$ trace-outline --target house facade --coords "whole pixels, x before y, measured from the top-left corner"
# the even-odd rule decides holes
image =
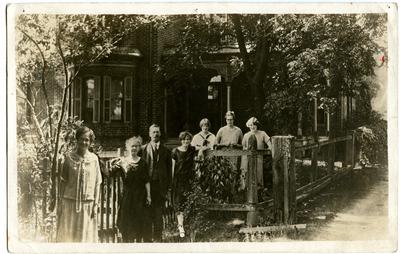
[[[250,96],[245,96],[249,88],[244,86],[243,76],[234,76],[230,64],[231,57],[239,54],[239,49],[235,45],[223,49],[203,59],[204,69],[195,71],[190,74],[194,83],[178,81],[171,78],[167,81],[156,72],[155,68],[175,45],[179,39],[179,30],[175,27],[158,31],[149,25],[144,25],[141,29],[129,36],[111,56],[80,71],[70,94],[69,114],[79,116],[89,127],[93,128],[101,143],[111,147],[121,146],[123,140],[133,135],[140,135],[146,138],[148,134],[148,127],[155,122],[160,125],[163,136],[165,140],[176,139],[182,130],[188,130],[194,133],[199,131],[198,123],[203,118],[209,118],[212,124],[211,131],[216,133],[219,127],[225,125],[224,114],[227,110],[234,110],[237,114],[236,124],[244,131],[248,130],[245,125],[247,119],[252,116],[247,107],[252,103]],[[340,120],[340,129],[346,129],[346,123],[352,116],[356,103],[354,99],[343,96],[339,100],[340,106],[339,117],[334,120]],[[318,135],[328,135],[330,127],[328,123],[329,118],[322,109],[317,112]],[[304,129],[311,126],[303,126]]]
[[[69,93],[69,116],[76,116],[95,131],[99,141],[107,147],[121,146],[123,140],[133,135],[140,135],[147,138],[148,128],[153,122],[159,124],[164,138],[176,138],[181,130],[199,131],[198,123],[204,116],[211,120],[214,133],[224,122],[224,113],[230,106],[230,89],[232,78],[229,62],[229,57],[238,53],[237,49],[226,50],[214,55],[209,59],[205,59],[205,68],[194,74],[195,84],[181,83],[174,80],[165,80],[155,70],[155,66],[161,62],[167,51],[173,47],[179,38],[177,30],[156,30],[149,25],[145,25],[127,38],[111,56],[97,63],[80,70]]]
[[[236,112],[237,118],[235,122],[243,131],[247,130],[245,124],[247,119],[252,116],[247,107],[252,103],[250,96],[246,96],[249,88],[241,75],[234,76],[230,64],[231,57],[240,55],[237,46],[233,45],[210,55],[204,59],[204,69],[193,72],[193,83],[177,81],[172,78],[167,80],[154,70],[155,68],[175,45],[179,39],[179,30],[175,27],[168,29],[158,30],[149,25],[143,25],[140,29],[129,35],[109,57],[80,70],[68,95],[68,115],[77,117],[95,131],[97,139],[105,149],[113,149],[122,146],[125,139],[134,135],[148,136],[148,127],[155,122],[161,126],[162,135],[165,140],[176,139],[182,130],[188,130],[194,133],[199,131],[198,123],[203,118],[209,118],[212,124],[211,131],[216,133],[220,126],[225,125],[224,114],[228,109]],[[342,97],[341,102],[340,121],[343,128],[355,109],[355,103],[351,98]],[[320,135],[326,135],[328,126],[327,117],[323,111],[318,111],[318,131]],[[54,90],[54,100],[61,100],[60,88],[55,80],[54,84],[49,84]]]

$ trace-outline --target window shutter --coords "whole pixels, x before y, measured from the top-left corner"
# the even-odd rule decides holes
[[[104,112],[103,116],[104,122],[110,122],[111,114],[111,77],[109,76],[104,76],[104,95],[103,106]]]
[[[74,81],[73,92],[73,115],[78,117],[78,119],[81,119],[81,101],[82,85],[82,81],[80,77],[76,77]]]
[[[98,123],[100,120],[100,88],[101,90],[100,82],[100,78],[99,76],[95,76],[94,79],[95,82],[94,87],[94,91],[93,110],[93,123]]]
[[[132,102],[133,84],[133,80],[132,76],[127,76],[126,78],[125,76],[124,82],[125,86],[123,87],[125,88],[124,95],[124,122],[131,122],[132,120]]]

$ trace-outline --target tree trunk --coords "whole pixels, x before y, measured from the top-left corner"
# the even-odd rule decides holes
[[[24,31],[20,29],[20,30],[28,39],[32,41],[38,50],[41,56],[43,67],[42,65],[41,80],[41,85],[45,99],[46,103],[47,111],[47,115],[49,123],[49,134],[51,140],[53,136],[53,135],[52,112],[49,100],[46,86],[45,81],[45,74],[47,67],[47,63],[43,52],[38,43],[28,34]]]
[[[67,95],[70,85],[73,81],[73,79],[69,80],[69,77],[65,59],[64,54],[62,50],[60,38],[58,36],[57,40],[57,44],[60,56],[62,60],[65,80],[65,86],[63,90],[63,94],[61,112],[56,131],[55,142],[54,153],[52,161],[51,179],[52,181],[52,192],[51,190],[52,197],[52,201],[50,206],[50,210],[54,210],[57,206],[57,198],[58,190],[56,182],[57,177],[56,176],[58,172],[58,155],[59,143],[61,131],[62,123],[64,118],[65,112]]]
[[[248,82],[251,88],[251,92],[254,102],[252,106],[254,112],[256,116],[260,117],[262,114],[265,101],[265,96],[263,86],[264,81],[267,67],[267,61],[269,49],[269,44],[265,38],[260,38],[257,44],[256,51],[256,57],[254,65],[251,63],[249,55],[247,51],[245,39],[243,33],[241,22],[241,16],[238,14],[231,15],[241,56],[242,56],[245,74]]]

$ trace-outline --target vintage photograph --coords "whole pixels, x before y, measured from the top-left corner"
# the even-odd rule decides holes
[[[353,242],[388,241],[397,248],[397,212],[395,208],[395,225],[390,223],[389,195],[397,202],[397,194],[389,191],[390,180],[388,126],[393,111],[388,111],[389,94],[398,90],[389,90],[389,71],[393,55],[390,46],[390,9],[397,6],[383,4],[371,11],[346,11],[344,2],[342,12],[271,11],[241,11],[221,8],[211,11],[148,13],[140,10],[109,13],[106,5],[94,13],[77,4],[71,10],[51,11],[52,4],[38,12],[33,6],[8,5],[8,71],[7,102],[15,106],[13,117],[9,118],[9,142],[8,193],[9,239],[11,246],[60,243],[96,243],[106,246],[127,243],[124,247],[157,245],[159,250],[170,244],[233,243],[301,243],[345,241],[340,250]]]

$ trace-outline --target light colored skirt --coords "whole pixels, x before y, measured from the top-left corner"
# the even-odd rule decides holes
[[[81,201],[81,208],[80,212],[76,212],[76,201],[72,199],[67,199],[63,198],[60,203],[61,207],[61,212],[59,216],[58,226],[57,233],[57,242],[88,242],[93,243],[98,242],[98,237],[97,216],[91,217],[94,201]]]

